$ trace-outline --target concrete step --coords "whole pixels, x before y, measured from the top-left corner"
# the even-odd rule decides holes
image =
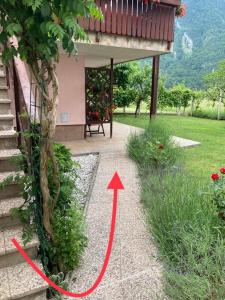
[[[12,243],[11,240],[14,238],[16,238],[18,242],[22,245],[23,245],[22,234],[23,236],[23,227],[21,226],[15,226],[17,227],[6,228],[1,230],[0,233],[0,240],[3,240],[0,244],[0,269],[3,268],[9,267],[24,262],[23,258]],[[24,246],[24,248],[30,257],[30,258],[34,259],[37,257],[38,251],[38,245],[39,243],[37,237],[35,237],[28,243]]]
[[[13,123],[14,115],[10,114],[1,114],[0,112],[0,131],[3,130],[13,130]]]
[[[17,149],[13,149],[11,150],[0,150],[0,172],[6,172],[17,171],[18,169],[18,167],[15,162],[14,159],[16,156],[20,155],[20,151]]]
[[[22,300],[46,300],[46,291],[48,287],[46,283],[35,273],[27,263],[23,263],[18,265],[6,268],[0,269],[0,279],[1,277],[0,286],[0,300],[13,300],[17,299]],[[41,264],[38,260],[33,261],[42,269]]]
[[[0,183],[6,179],[6,178],[10,177],[14,177],[15,178],[19,176],[17,175],[22,176],[24,173],[22,171],[16,172],[12,171],[14,172],[1,172],[0,175]]]
[[[3,65],[0,57],[0,74],[2,75],[6,75],[6,71],[4,65]]]
[[[8,99],[0,99],[0,114],[10,114],[11,112],[11,103],[12,101]]]
[[[4,199],[0,201],[0,230],[2,230],[2,229],[15,226],[20,225],[20,220],[14,216],[13,217],[12,210],[12,209],[16,208],[20,208],[23,205],[25,200],[21,197],[16,197],[18,198],[14,198]]]
[[[3,76],[1,77],[6,76],[6,74],[5,69],[0,69],[0,76]],[[1,65],[0,65],[1,67],[3,66]]]
[[[7,82],[6,76],[4,71],[3,70],[0,74],[0,86],[4,86],[8,83]]]
[[[13,130],[4,130],[0,131],[0,150],[13,149],[17,148],[17,133]]]
[[[0,88],[0,98],[5,99],[9,98],[8,97],[8,87],[5,85],[1,85]]]
[[[8,198],[12,198],[19,197],[22,191],[22,187],[20,184],[16,183],[11,183],[6,186],[2,188],[0,188],[0,201]],[[0,174],[0,184],[5,179],[10,176],[14,176],[15,178],[18,174],[22,175],[24,173],[22,172],[3,172],[1,173]]]

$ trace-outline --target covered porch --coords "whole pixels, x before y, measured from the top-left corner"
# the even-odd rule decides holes
[[[66,57],[62,51],[58,70],[60,85],[60,99],[58,115],[57,132],[57,139],[60,141],[85,138],[86,125],[89,125],[87,116],[89,108],[89,102],[87,90],[89,89],[86,75],[88,70],[101,70],[107,66],[110,70],[107,91],[112,111],[113,99],[113,67],[117,64],[152,57],[153,61],[149,68],[152,68],[152,83],[151,98],[151,104],[149,108],[150,118],[156,114],[160,56],[169,53],[173,50],[174,32],[174,26],[176,11],[179,4],[179,0],[163,0],[158,3],[158,1],[122,0],[95,0],[102,12],[103,16],[103,21],[82,18],[78,20],[80,26],[84,28],[88,35],[89,41],[80,41],[76,44],[79,56],[76,62],[71,58]],[[112,115],[109,119],[104,116],[103,119],[107,119],[107,123],[111,125],[109,136],[113,135],[112,122]],[[97,124],[97,131],[101,130],[101,125]]]
[[[80,49],[79,52],[79,57],[77,60],[73,58],[62,55],[58,67],[58,73],[60,85],[59,94],[59,102],[57,124],[56,138],[59,142],[79,140],[91,135],[94,141],[94,135],[99,134],[112,138],[114,130],[113,127],[113,121],[114,101],[113,97],[114,75],[114,67],[118,57],[117,53],[109,46],[104,56],[93,56],[93,52],[90,47],[90,53]],[[152,65],[150,62],[149,66],[152,70],[152,78],[151,89],[149,85],[149,91],[151,98],[149,113],[150,118],[156,115],[157,111],[158,82],[159,78],[160,54],[156,55],[149,50],[147,57],[152,57]],[[135,60],[143,56],[142,51],[131,49],[130,52]],[[127,49],[122,47],[120,53]],[[98,50],[101,50],[101,45]]]
[[[87,137],[86,139],[70,141],[64,143],[67,147],[71,149],[73,155],[87,154],[92,153],[100,153],[122,152],[126,153],[127,140],[130,134],[135,133],[142,133],[143,129],[116,122],[114,122],[113,125],[114,129],[114,133],[112,139],[110,139],[110,131],[109,127],[106,127],[106,137],[100,136],[100,135],[92,137]],[[172,140],[177,147],[187,148],[192,147],[199,146],[200,143],[195,141],[190,140],[179,137],[172,137]]]

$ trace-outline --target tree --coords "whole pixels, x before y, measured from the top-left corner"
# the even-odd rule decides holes
[[[128,63],[119,65],[115,68],[115,83],[117,87],[114,92],[114,96],[115,102],[119,107],[124,107],[129,106],[133,101],[136,105],[135,114],[136,118],[140,111],[141,103],[144,102],[150,102],[151,82],[151,69],[146,63],[143,67],[137,62]]]
[[[132,88],[128,86],[126,88],[118,87],[114,89],[114,101],[117,107],[122,107],[124,111],[124,114],[126,111],[126,107],[130,107],[129,106],[134,100],[135,90]]]
[[[191,109],[191,117],[193,114],[194,110],[198,110],[200,106],[201,100],[203,100],[205,95],[205,92],[201,90],[192,90],[192,94]]]
[[[221,104],[224,103],[223,100],[225,96],[225,60],[224,60],[220,62],[219,63],[217,69],[208,74],[204,77],[205,82],[209,89],[208,90],[208,94],[214,102],[214,103],[217,102],[218,104],[218,119],[220,119],[220,114]]]
[[[151,68],[147,64],[142,67],[137,63],[133,63],[132,66],[132,71],[130,77],[130,85],[134,90],[135,91],[134,98],[136,105],[135,113],[135,117],[138,117],[137,116],[140,111],[141,103],[144,102],[150,102],[151,86]]]
[[[171,103],[172,106],[178,109],[176,110],[180,113],[181,108],[183,107],[184,111],[184,113],[189,104],[192,99],[192,90],[188,88],[183,84],[181,84],[174,86],[169,92],[170,95],[169,95]]]
[[[3,53],[3,60],[6,64],[14,57],[19,55],[30,67],[37,84],[39,95],[39,103],[42,103],[41,133],[40,166],[40,183],[43,200],[43,220],[44,226],[51,239],[53,239],[52,220],[52,213],[57,202],[60,189],[58,174],[58,168],[54,154],[53,145],[56,123],[56,113],[58,101],[58,92],[59,86],[55,68],[59,58],[59,47],[61,46],[68,55],[77,53],[76,48],[75,41],[87,39],[86,35],[83,30],[78,24],[77,17],[102,17],[93,0],[47,0],[1,0],[0,5],[0,24],[1,28],[0,41],[4,48]],[[48,175],[49,163],[53,171],[53,182],[57,192],[53,195],[50,194]],[[18,47],[9,42],[9,39],[14,36],[18,39]]]
[[[161,78],[159,80],[158,97],[158,107],[162,109],[167,107],[171,107],[171,101],[170,96],[168,90],[165,86],[166,79],[165,78],[161,76]]]
[[[115,66],[114,71],[114,84],[124,89],[128,86],[129,86],[130,76],[130,75],[132,71],[132,64],[130,63],[122,63],[124,64],[119,64]]]
[[[130,78],[132,71],[132,66],[129,62],[124,64],[120,64],[115,67],[114,72],[114,85],[115,83],[116,87],[114,90],[114,100],[115,104],[119,107],[123,107],[125,112],[126,107],[128,107],[134,100],[134,95],[135,91],[134,90],[130,85]]]

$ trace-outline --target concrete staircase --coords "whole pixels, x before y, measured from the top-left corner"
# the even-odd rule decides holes
[[[11,242],[11,238],[15,238],[22,243],[22,231],[23,229],[18,219],[14,218],[11,213],[12,208],[20,207],[23,202],[21,195],[21,187],[17,184],[11,184],[0,190],[0,300],[18,299],[23,300],[45,300],[47,286],[24,261]],[[15,173],[17,168],[12,161],[13,156],[18,155],[20,151],[15,148],[17,147],[16,134],[13,127],[13,121],[14,117],[11,113],[11,102],[8,98],[8,88],[6,84],[6,78],[3,64],[2,63],[0,54],[0,182],[9,175]],[[37,264],[41,265],[37,259],[38,251],[38,242],[37,238],[35,238],[25,246],[26,250],[29,255]]]

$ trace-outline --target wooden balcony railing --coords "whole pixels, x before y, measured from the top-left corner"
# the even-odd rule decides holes
[[[175,10],[180,0],[163,0],[159,3],[155,2],[153,3],[145,4],[144,1],[136,0],[96,0],[96,3],[101,9],[104,19],[103,21],[97,21],[93,19],[88,20],[83,18],[79,20],[79,23],[85,30],[93,32],[102,33],[139,38],[150,40],[173,42],[174,38],[174,32]]]

